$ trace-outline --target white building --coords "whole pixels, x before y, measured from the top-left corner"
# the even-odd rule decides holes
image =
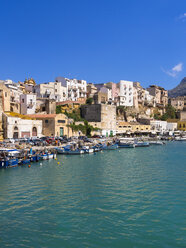
[[[22,119],[19,117],[17,117],[6,114],[3,113],[3,118],[4,134],[4,138],[16,138],[14,139],[21,138],[31,137],[35,136],[40,137],[42,136],[42,120],[36,120],[28,118],[29,119]]]
[[[153,131],[158,132],[162,134],[166,132],[167,130],[167,121],[155,120],[151,120],[151,122],[150,120],[151,130],[155,130]]]
[[[67,100],[73,101],[77,101],[81,98],[86,98],[87,90],[87,82],[84,80],[70,79],[61,77],[57,77],[56,80],[56,82],[60,82],[62,86],[63,86],[67,88]]]
[[[129,81],[120,80],[119,84],[118,82],[119,92],[119,100],[118,105],[123,106],[133,106],[133,82]]]
[[[54,99],[58,102],[65,101],[67,100],[67,87],[62,85],[62,83],[60,82],[47,82],[49,83],[45,83],[37,85],[34,88],[34,93],[38,94],[37,95],[37,97],[44,98]]]
[[[167,122],[167,131],[172,132],[177,130],[177,122]]]
[[[22,94],[20,97],[20,113],[24,115],[29,114],[35,114],[36,106],[36,94]]]

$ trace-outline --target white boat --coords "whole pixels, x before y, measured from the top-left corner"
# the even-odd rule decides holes
[[[84,151],[84,153],[94,153],[94,149],[89,147],[90,146],[83,146],[83,148],[82,148]]]
[[[149,141],[149,145],[164,145],[165,143],[161,141]]]

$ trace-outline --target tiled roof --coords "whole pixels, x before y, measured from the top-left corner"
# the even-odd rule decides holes
[[[31,115],[26,115],[29,117],[34,118],[38,119],[37,118],[41,119],[44,118],[42,119],[47,118],[55,118],[56,116],[56,114],[33,114]]]

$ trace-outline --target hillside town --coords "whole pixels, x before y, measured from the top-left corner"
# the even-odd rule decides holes
[[[112,137],[116,135],[151,135],[164,134],[173,135],[176,130],[186,131],[186,97],[169,98],[167,90],[157,85],[151,85],[147,88],[143,88],[140,82],[136,82],[121,80],[117,83],[111,82],[99,84],[88,83],[84,80],[71,79],[62,77],[57,77],[55,81],[38,84],[31,78],[27,79],[23,82],[14,82],[11,80],[0,80],[0,140],[7,139],[16,139],[34,137],[50,136],[55,137],[67,137],[85,135]]]

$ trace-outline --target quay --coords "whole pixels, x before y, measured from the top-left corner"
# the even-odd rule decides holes
[[[5,168],[14,167],[20,165],[29,165],[34,162],[38,162],[42,160],[56,159],[57,154],[60,155],[77,155],[88,154],[92,153],[96,154],[97,152],[128,148],[134,148],[143,147],[143,148],[151,146],[163,145],[166,143],[162,140],[167,140],[186,141],[186,137],[182,137],[173,139],[169,139],[165,137],[161,137],[154,139],[149,137],[127,138],[120,137],[106,138],[78,139],[77,137],[73,137],[71,140],[65,143],[60,142],[57,138],[54,139],[55,145],[48,144],[47,146],[39,139],[37,139],[37,146],[35,142],[30,142],[30,140],[18,140],[12,143],[10,142],[0,142],[0,168]]]

